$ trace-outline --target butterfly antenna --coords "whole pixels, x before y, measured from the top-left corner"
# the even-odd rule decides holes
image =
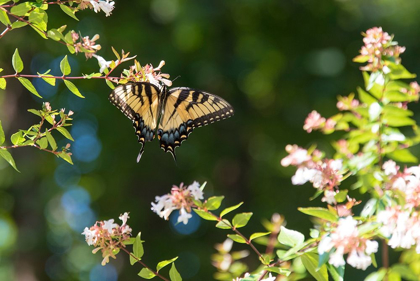
[[[179,75],[173,79],[172,82],[173,82],[182,76]]]
[[[142,155],[144,152],[144,144],[142,144],[142,146],[138,155],[137,160],[137,162],[138,164],[141,159]]]

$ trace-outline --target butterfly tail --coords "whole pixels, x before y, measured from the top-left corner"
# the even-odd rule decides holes
[[[139,160],[140,162],[142,156],[144,152],[144,143],[143,143],[137,158],[137,163],[139,163]]]

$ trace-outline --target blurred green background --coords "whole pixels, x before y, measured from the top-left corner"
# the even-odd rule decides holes
[[[285,155],[284,147],[289,143],[307,146],[314,143],[331,155],[330,137],[317,133],[308,134],[301,129],[307,114],[314,109],[326,117],[336,112],[336,96],[349,94],[362,84],[362,77],[357,65],[351,61],[362,45],[361,32],[373,26],[382,26],[385,31],[396,35],[396,40],[408,49],[402,57],[404,65],[412,72],[420,73],[419,55],[420,3],[416,0],[339,0],[230,0],[145,0],[141,1],[117,1],[111,17],[88,10],[78,13],[79,23],[68,17],[56,6],[49,6],[49,29],[68,24],[68,29],[80,30],[82,36],[100,34],[102,49],[98,54],[109,60],[114,58],[110,47],[135,53],[141,64],[152,63],[157,66],[162,59],[166,61],[164,72],[177,79],[173,86],[188,86],[217,94],[231,103],[235,109],[235,117],[194,131],[187,142],[177,149],[178,165],[160,149],[157,141],[148,144],[140,164],[135,163],[140,148],[130,121],[107,100],[110,90],[103,81],[74,81],[86,98],[79,99],[68,91],[62,83],[57,87],[52,87],[40,80],[32,80],[44,99],[37,99],[16,81],[9,79],[7,91],[0,91],[0,117],[7,136],[39,121],[27,109],[40,108],[43,101],[50,101],[53,108],[65,108],[75,111],[72,133],[76,141],[72,146],[74,166],[43,152],[29,148],[20,148],[12,151],[21,173],[16,173],[5,161],[0,161],[0,280],[135,280],[140,266],[131,267],[124,253],[105,267],[100,266],[101,254],[92,255],[80,232],[98,220],[113,218],[126,211],[130,212],[129,225],[146,240],[144,261],[150,265],[180,255],[177,266],[185,280],[211,280],[215,270],[211,265],[210,255],[215,252],[213,245],[224,241],[227,232],[215,228],[212,223],[195,219],[187,228],[174,224],[175,216],[168,223],[149,210],[156,195],[168,193],[173,184],[208,181],[204,196],[225,195],[224,207],[245,201],[240,211],[252,211],[254,215],[248,227],[242,231],[246,234],[263,230],[261,220],[270,218],[275,211],[285,216],[288,228],[296,229],[308,235],[312,224],[309,218],[297,211],[297,207],[320,205],[319,200],[308,202],[315,190],[309,186],[292,186],[290,179],[295,169],[281,167],[279,162]],[[22,28],[8,33],[0,42],[0,65],[6,74],[13,73],[10,60],[16,46],[25,64],[24,74],[34,74],[51,68],[53,73],[59,74],[59,61],[68,53],[66,47],[51,40],[44,40],[30,28]],[[81,55],[69,55],[73,76],[98,71],[97,60],[87,60]],[[368,273],[348,270],[346,279],[357,280]],[[251,254],[250,269],[254,269],[259,261]],[[244,249],[239,244],[233,249]]]

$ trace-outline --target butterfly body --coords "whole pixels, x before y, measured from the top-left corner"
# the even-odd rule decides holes
[[[160,147],[166,152],[170,152],[176,160],[175,149],[185,141],[194,129],[229,117],[233,115],[234,111],[231,105],[221,98],[215,95],[205,92],[185,87],[175,88],[168,89],[166,86],[159,87],[153,84],[146,82],[136,82],[117,86],[109,96],[110,101],[128,117],[133,123],[138,140],[142,144],[142,148],[139,154],[138,162],[144,150],[145,142],[149,142],[153,140],[157,134],[160,143]]]

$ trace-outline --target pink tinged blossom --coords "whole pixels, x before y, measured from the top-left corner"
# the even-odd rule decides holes
[[[309,181],[312,181],[317,173],[319,173],[319,171],[315,169],[309,169],[305,167],[300,167],[302,168],[298,168],[294,176],[292,176],[292,184],[295,185],[302,185]]]
[[[301,164],[307,161],[311,160],[311,158],[306,149],[301,148],[296,145],[286,145],[286,151],[290,154],[281,160],[281,165],[285,167],[289,166],[290,165],[296,166]]]
[[[399,169],[399,168],[394,161],[390,160],[389,160],[385,162],[382,167],[384,170],[385,175],[389,176],[393,176],[396,175]]]
[[[334,120],[330,118],[326,120],[324,130],[333,130],[337,122]]]
[[[367,255],[362,251],[359,251],[353,250],[349,255],[346,262],[355,268],[365,270],[372,262],[371,257]]]
[[[329,257],[329,263],[335,267],[345,266],[345,261],[342,253],[338,252],[333,252]]]
[[[313,131],[312,130],[321,128],[321,126],[325,123],[326,119],[320,115],[317,111],[315,111],[315,110],[311,112],[306,119],[303,128],[305,130],[309,133]]]
[[[88,245],[90,246],[95,244],[97,240],[97,236],[95,235],[95,231],[90,230],[88,227],[85,227],[84,232],[83,230],[82,235],[85,235],[85,239]]]
[[[107,69],[110,65],[112,61],[107,61],[102,57],[98,55],[94,54],[91,55],[96,58],[98,61],[98,65],[99,63],[100,68],[99,72],[102,73],[103,73],[105,69]]]
[[[91,0],[90,2],[93,7],[95,12],[97,13],[101,11],[101,10],[107,15],[105,16],[110,16],[112,11],[114,8],[114,4],[116,4],[112,1],[106,0]]]

